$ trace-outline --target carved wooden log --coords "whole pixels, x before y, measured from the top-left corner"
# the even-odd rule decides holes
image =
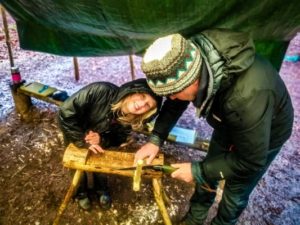
[[[70,144],[66,150],[63,159],[63,165],[68,168],[74,169],[78,169],[90,172],[95,172],[120,175],[132,177],[134,174],[134,170],[118,170],[122,168],[132,167],[134,160],[134,153],[130,153],[111,150],[106,150],[105,153],[97,154],[91,153],[89,157],[86,160],[87,149],[82,148],[78,148],[74,145]],[[146,170],[142,170],[142,176],[146,178],[157,178],[162,177],[162,172],[156,171]],[[164,163],[164,159],[163,154],[159,154],[158,157],[153,160],[152,165],[161,165]]]

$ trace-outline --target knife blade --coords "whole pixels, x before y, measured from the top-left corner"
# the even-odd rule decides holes
[[[170,174],[176,170],[178,169],[169,165],[147,165],[142,167],[143,170],[147,170],[148,169],[156,171],[160,171],[167,174]],[[124,167],[126,168],[122,167],[124,168],[118,168],[113,170],[134,170],[137,168],[135,167]]]

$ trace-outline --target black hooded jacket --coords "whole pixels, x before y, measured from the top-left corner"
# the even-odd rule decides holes
[[[209,152],[222,152],[217,156],[200,162],[193,162],[192,167],[193,175],[196,180],[200,165],[206,178],[210,180],[216,180],[247,177],[260,171],[266,166],[269,150],[282,146],[291,135],[293,124],[293,106],[287,88],[278,73],[268,61],[256,54],[253,42],[247,33],[237,32],[222,29],[206,30],[191,39],[199,48],[207,71],[208,83],[204,92],[205,96],[201,102],[193,102],[197,110],[197,115],[206,118],[208,123],[215,129],[210,143],[218,143],[210,146]],[[167,99],[164,104],[158,117],[150,140],[153,144],[161,145],[176,122],[186,108],[189,102]],[[218,145],[220,149],[216,150]],[[202,70],[199,74],[203,74]]]
[[[101,146],[105,148],[109,146],[117,146],[126,140],[127,135],[131,128],[122,126],[116,119],[116,114],[115,116],[111,109],[111,105],[118,102],[129,94],[138,93],[147,93],[156,98],[158,110],[160,107],[162,99],[154,94],[148,86],[145,79],[139,79],[126,83],[120,87],[108,82],[98,82],[90,84],[80,90],[67,99],[61,106],[58,115],[59,124],[64,136],[65,144],[73,143],[78,147],[88,147],[84,140],[87,132],[91,130],[100,134],[101,138]]]

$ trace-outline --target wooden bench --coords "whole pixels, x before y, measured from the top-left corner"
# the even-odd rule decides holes
[[[17,92],[28,96],[33,97],[40,100],[45,101],[52,104],[59,106],[62,104],[62,101],[57,100],[51,97],[52,94],[56,91],[58,91],[58,89],[51,87],[47,85],[42,84],[38,82],[29,82],[31,83],[26,83],[19,87],[17,91]]]
[[[82,175],[84,171],[111,174],[121,175],[122,176],[133,177],[135,170],[119,170],[122,168],[132,167],[134,159],[134,153],[129,153],[117,151],[113,151],[107,150],[102,154],[91,154],[87,149],[77,148],[75,145],[71,144],[66,148],[63,158],[63,163],[64,167],[76,170],[74,177],[66,195],[58,211],[57,215],[53,224],[57,225],[62,214],[67,206],[68,203],[75,192],[77,188]],[[153,190],[155,199],[163,218],[165,225],[171,225],[171,221],[167,212],[166,208],[165,203],[168,199],[165,194],[163,190],[161,179],[163,174],[159,171],[143,170],[141,175],[143,179],[143,177],[152,179]],[[159,154],[158,157],[153,160],[152,165],[164,165],[164,158],[163,154]]]

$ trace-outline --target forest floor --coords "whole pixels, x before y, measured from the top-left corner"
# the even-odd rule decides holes
[[[58,107],[32,98],[33,106],[32,110],[33,120],[28,123],[21,121],[19,115],[15,112],[13,100],[9,86],[10,78],[10,68],[4,33],[1,29],[0,36],[0,149],[0,225],[30,224],[39,225],[52,224],[58,209],[71,182],[71,178],[67,169],[63,168],[62,161],[64,150],[61,134],[57,126],[56,115]],[[296,62],[284,62],[280,72],[291,94],[295,112],[295,118],[293,134],[251,195],[248,207],[244,211],[239,220],[238,225],[294,225],[299,224],[300,207],[300,165],[299,161],[300,137],[299,121],[300,109],[300,95],[298,89],[300,85],[300,61]],[[28,82],[37,81],[66,91],[71,94],[88,84],[97,81],[109,81],[119,85],[131,80],[130,64],[128,56],[114,57],[78,58],[80,77],[79,81],[75,81],[72,58],[22,50],[19,45],[15,22],[9,17],[9,28],[15,64],[20,68],[22,78]],[[111,210],[104,211],[94,201],[92,210],[88,212],[80,210],[75,202],[71,201],[61,219],[61,224],[140,225],[155,225],[163,224],[162,218],[156,205],[149,180],[142,180],[142,188],[140,192],[133,192],[131,178],[113,175],[108,177],[113,202]],[[189,199],[193,192],[193,186],[170,178],[166,175],[163,179],[164,188],[172,203],[167,207],[172,221],[176,222],[184,215],[188,208]],[[167,162],[184,162],[194,160],[203,160],[206,152],[168,142],[162,149]],[[208,140],[211,134],[211,129],[204,120],[195,118],[193,107],[189,107],[178,123],[179,126],[196,130],[201,138]],[[300,34],[292,40],[287,53],[289,55],[300,54]],[[135,134],[136,142],[127,148],[136,149],[146,141],[145,135]],[[135,70],[135,76],[139,78],[144,76],[139,68],[141,58],[134,56]],[[214,204],[208,220],[213,216],[218,204]]]

